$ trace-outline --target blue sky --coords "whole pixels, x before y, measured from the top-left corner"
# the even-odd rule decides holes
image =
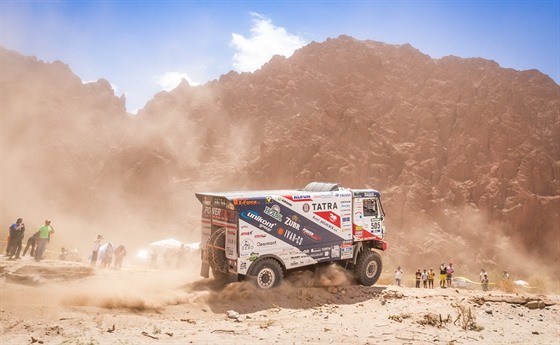
[[[462,57],[480,57],[496,61],[503,67],[519,70],[538,69],[560,83],[560,1],[467,1],[439,0],[425,1],[294,1],[188,1],[184,0],[140,1],[79,0],[69,1],[49,1],[1,0],[0,5],[0,45],[47,62],[59,60],[65,63],[85,82],[106,78],[112,84],[117,95],[126,94],[128,111],[135,112],[159,91],[172,89],[182,77],[194,85],[202,84],[230,71],[254,71],[275,54],[290,56],[295,49],[313,41],[319,42],[345,34],[361,40],[367,39],[392,44],[410,44],[433,59],[451,55]]]

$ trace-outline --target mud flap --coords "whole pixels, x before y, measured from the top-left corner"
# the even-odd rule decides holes
[[[201,263],[201,268],[200,275],[205,278],[209,278],[209,273],[210,267],[208,263],[204,262]]]
[[[228,271],[227,282],[228,283],[238,282],[239,280],[239,275],[236,273],[230,271],[229,273]]]

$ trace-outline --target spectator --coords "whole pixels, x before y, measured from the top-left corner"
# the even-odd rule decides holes
[[[452,285],[452,281],[454,270],[454,269],[451,262],[450,262],[446,269],[446,277],[447,287],[451,287]]]
[[[25,256],[29,248],[31,248],[30,252],[30,256],[33,257],[34,257],[35,252],[35,248],[39,237],[39,231],[37,231],[37,232],[30,237],[29,237],[25,248],[22,256]]]
[[[440,288],[445,288],[445,284],[446,280],[447,271],[446,267],[444,263],[442,263],[439,270],[440,270]]]
[[[44,253],[46,249],[47,244],[50,240],[50,235],[54,233],[54,229],[53,228],[50,224],[51,224],[51,220],[45,220],[45,224],[38,230],[39,234],[38,242],[37,247],[35,254],[35,261],[39,262],[39,261],[43,259]]]
[[[416,288],[420,288],[420,283],[422,276],[421,270],[418,268],[415,274],[416,286]]]
[[[8,260],[13,260],[20,259],[20,254],[22,247],[22,243],[24,236],[25,230],[25,226],[23,222],[22,218],[18,218],[15,224],[12,224],[10,228],[10,233],[9,248],[8,252],[9,256]]]
[[[401,281],[403,272],[400,265],[398,267],[395,272],[395,283],[397,286],[401,286]]]
[[[422,278],[423,288],[427,288],[428,274],[426,270],[427,269],[423,269],[422,275],[421,276]]]
[[[115,259],[114,263],[114,267],[119,268],[121,268],[123,259],[126,255],[127,254],[126,247],[125,249],[124,245],[120,245],[115,249],[114,253]]]
[[[101,245],[101,242],[103,238],[103,236],[99,234],[95,240],[94,241],[92,249],[91,260],[90,266],[95,267],[98,257],[99,250]]]
[[[428,273],[428,284],[429,288],[434,288],[434,283],[435,273],[431,267]]]

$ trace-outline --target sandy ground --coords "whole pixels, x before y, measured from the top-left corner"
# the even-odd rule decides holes
[[[49,260],[37,264],[29,259],[10,261],[1,256],[0,303],[1,332],[0,344],[289,344],[560,344],[560,297],[556,295],[542,295],[529,292],[508,293],[498,290],[486,292],[461,288],[418,289],[385,285],[367,287],[351,285],[344,273],[332,268],[325,269],[318,274],[303,272],[291,275],[281,287],[273,290],[258,290],[249,282],[217,286],[213,280],[199,278],[197,260],[192,260],[192,266],[179,270],[151,270],[140,267],[126,267],[121,270],[90,268],[83,264]]]

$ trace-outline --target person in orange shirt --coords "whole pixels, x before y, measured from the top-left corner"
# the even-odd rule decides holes
[[[428,272],[428,287],[433,289],[434,285],[434,283],[435,273],[431,267]]]

